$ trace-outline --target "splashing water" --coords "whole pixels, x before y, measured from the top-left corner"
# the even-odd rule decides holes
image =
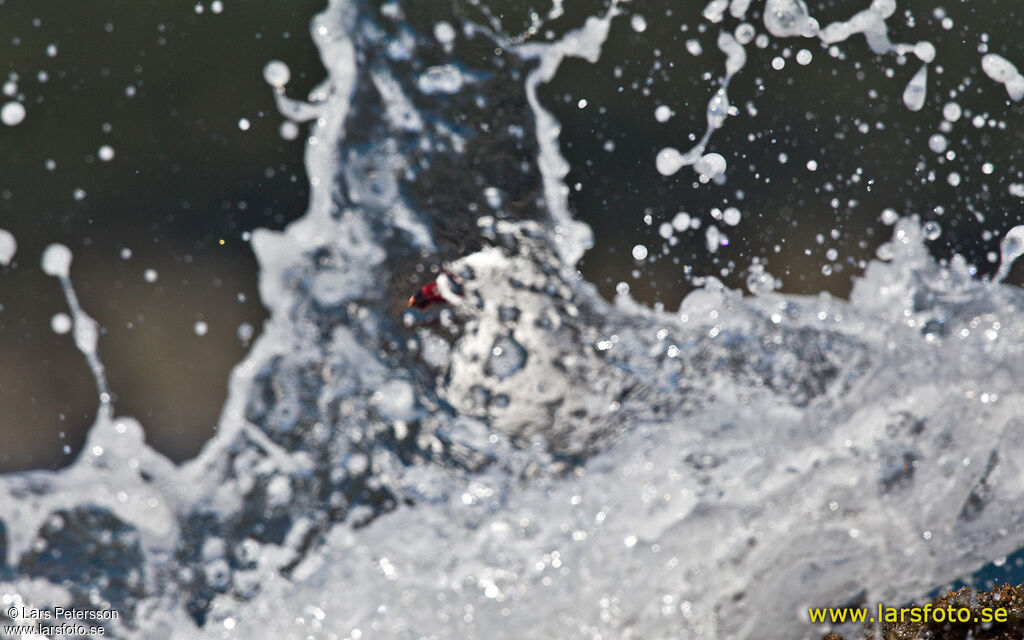
[[[708,637],[814,637],[805,609],[856,600],[902,602],[1024,545],[1024,466],[1003,452],[1022,445],[1022,292],[999,283],[1024,246],[1021,226],[1005,236],[1001,270],[991,285],[977,281],[962,258],[939,265],[923,245],[939,231],[892,212],[893,236],[855,284],[850,300],[778,294],[776,280],[761,267],[750,270],[748,298],[710,277],[673,312],[646,310],[623,293],[610,305],[574,270],[592,236],[569,212],[559,124],[536,97],[567,57],[596,61],[619,13],[616,6],[545,43],[503,35],[498,19],[405,25],[399,4],[379,13],[357,2],[335,0],[311,25],[328,76],[305,103],[286,96],[288,70],[272,62],[264,72],[285,117],[309,124],[306,164],[312,189],[308,213],[282,232],[257,231],[251,240],[260,265],[260,293],[272,316],[235,371],[217,433],[196,459],[177,467],[146,446],[138,422],[115,416],[97,354],[98,328],[73,295],[70,250],[53,244],[42,264],[63,286],[77,344],[95,373],[102,407],[81,457],[68,469],[0,477],[0,577],[4,604],[120,612],[107,634],[130,638],[453,637]],[[847,23],[818,30],[802,1],[771,1],[765,27],[776,37],[818,37],[830,43],[864,32],[875,51],[902,51],[884,36],[895,3],[879,1]],[[708,131],[690,152],[658,160],[658,171],[691,163],[708,182],[725,175],[725,159],[703,148],[729,113],[726,85],[744,67],[737,39],[719,38],[728,73],[708,109]],[[421,259],[449,263],[439,286],[451,304],[440,311],[396,312],[409,287],[405,277]],[[443,55],[500,48],[501,54],[411,64],[434,41]],[[476,185],[491,215],[473,216],[464,185]],[[452,235],[481,247],[466,256],[452,254]],[[705,15],[722,17],[726,3],[712,3]],[[691,217],[680,212],[670,226],[686,229]],[[729,12],[739,19],[749,5],[734,1]],[[488,155],[495,146],[529,158]]]
[[[1001,258],[999,268],[992,280],[997,283],[1002,282],[1008,276],[1013,264],[1024,252],[1024,226],[1015,226],[1006,233],[1000,245],[1001,251]]]

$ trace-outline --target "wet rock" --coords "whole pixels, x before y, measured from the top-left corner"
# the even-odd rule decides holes
[[[881,628],[881,640],[1018,640],[1024,637],[1024,586],[1001,585],[988,592],[976,591],[966,587],[945,594],[930,602],[933,608],[965,608],[971,611],[972,621],[963,623],[935,622],[900,622],[884,623]],[[1006,622],[981,622],[981,611],[983,609],[1005,608],[1006,612]],[[836,633],[827,633],[822,640],[844,640],[843,636]],[[862,638],[878,638],[870,627],[865,626]]]

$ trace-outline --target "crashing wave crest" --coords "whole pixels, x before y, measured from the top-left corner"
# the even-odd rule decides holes
[[[917,220],[904,218],[847,300],[766,293],[747,297],[710,278],[673,313],[651,311],[623,297],[609,304],[574,271],[590,232],[567,213],[557,121],[538,104],[536,90],[568,55],[596,60],[616,7],[548,44],[511,44],[468,18],[458,26],[459,51],[506,49],[471,68],[447,47],[430,47],[393,2],[387,12],[336,0],[311,26],[329,76],[306,104],[278,95],[283,114],[312,122],[305,156],[313,190],[308,213],[284,231],[254,233],[262,298],[272,315],[248,356],[235,370],[217,434],[196,459],[178,467],[145,445],[141,425],[129,418],[100,415],[77,462],[65,470],[0,477],[0,575],[4,604],[120,611],[107,632],[117,637],[759,637],[765,627],[791,638],[809,634],[805,607],[908,599],[1024,545],[1024,466],[1001,453],[1021,439],[1023,296],[1016,288],[976,281],[960,260],[941,266],[928,255]],[[410,288],[443,261],[458,291],[450,307],[418,314],[399,308]]]

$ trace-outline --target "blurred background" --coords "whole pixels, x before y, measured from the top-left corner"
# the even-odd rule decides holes
[[[138,417],[154,447],[177,461],[193,456],[212,433],[226,394],[227,376],[266,316],[256,294],[256,265],[244,234],[257,227],[280,229],[305,211],[307,188],[302,162],[303,134],[286,140],[262,68],[278,58],[292,69],[288,95],[301,98],[325,75],[308,34],[309,19],[325,5],[323,0],[282,3],[117,1],[82,3],[0,0],[0,103],[17,101],[26,107],[23,121],[0,127],[0,227],[15,235],[19,248],[11,264],[0,269],[0,471],[64,466],[78,453],[97,401],[92,376],[70,337],[51,330],[52,315],[67,310],[58,283],[41,272],[38,258],[47,243],[62,242],[73,250],[72,278],[84,308],[105,330],[99,345],[119,414]],[[567,177],[573,213],[594,227],[596,243],[579,268],[609,299],[626,284],[636,300],[673,309],[693,286],[693,276],[715,275],[732,287],[743,288],[752,264],[761,264],[787,292],[848,294],[852,280],[891,233],[881,214],[887,207],[937,224],[932,249],[940,260],[961,252],[983,277],[995,271],[1000,235],[1021,220],[1021,200],[1009,186],[1021,182],[1022,107],[979,71],[981,56],[990,50],[1024,66],[1021,13],[1004,0],[975,0],[970,3],[903,2],[888,23],[894,42],[932,41],[939,54],[929,69],[928,98],[921,112],[907,111],[901,94],[921,64],[916,58],[873,55],[860,35],[830,49],[813,40],[787,39],[747,47],[748,63],[728,88],[736,112],[708,145],[730,162],[725,184],[700,185],[688,167],[668,178],[655,171],[654,157],[665,145],[687,150],[706,128],[705,109],[725,66],[715,42],[719,32],[739,25],[731,16],[715,26],[700,18],[704,2],[632,2],[615,22],[599,63],[568,59],[539,96],[562,124],[561,149],[573,168]],[[533,6],[507,0],[444,7],[470,20],[498,19],[507,35],[526,32]],[[533,39],[552,38],[602,10],[602,0],[579,3]],[[866,1],[808,2],[820,24],[851,17]],[[754,3],[749,18],[760,29],[760,3]],[[648,257],[634,260],[634,246],[643,244]],[[680,220],[700,220],[700,228],[681,228]],[[723,219],[729,207],[738,209],[739,221]],[[718,241],[708,243],[710,225],[719,229]],[[552,6],[544,1],[534,8],[544,16]]]

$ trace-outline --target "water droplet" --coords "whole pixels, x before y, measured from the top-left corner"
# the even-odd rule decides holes
[[[68,277],[72,256],[70,249],[64,245],[55,243],[48,246],[44,251],[41,262],[43,271],[49,275],[57,277]]]
[[[285,140],[295,140],[299,134],[299,127],[295,122],[289,121],[285,121],[280,125],[279,132],[280,137]]]
[[[922,109],[925,101],[927,89],[927,64],[921,66],[921,68],[913,77],[906,87],[903,96],[904,103],[908,110],[917,112]]]
[[[266,64],[263,70],[263,76],[265,80],[269,85],[278,89],[282,89],[287,84],[290,79],[290,70],[287,64],[279,60],[272,60]]]
[[[1024,225],[1019,225],[1012,228],[1007,232],[1002,241],[1000,247],[1001,259],[999,268],[993,279],[994,282],[1001,282],[1007,277],[1013,264],[1024,252]]]
[[[68,333],[72,327],[72,320],[68,314],[61,312],[53,315],[51,319],[51,328],[55,333],[63,335]]]
[[[24,120],[26,113],[25,107],[21,103],[12,101],[4,104],[0,111],[0,119],[5,125],[12,126],[18,125]]]
[[[8,231],[4,229],[0,229],[0,266],[7,266],[13,258],[17,249],[17,243],[15,237]]]

